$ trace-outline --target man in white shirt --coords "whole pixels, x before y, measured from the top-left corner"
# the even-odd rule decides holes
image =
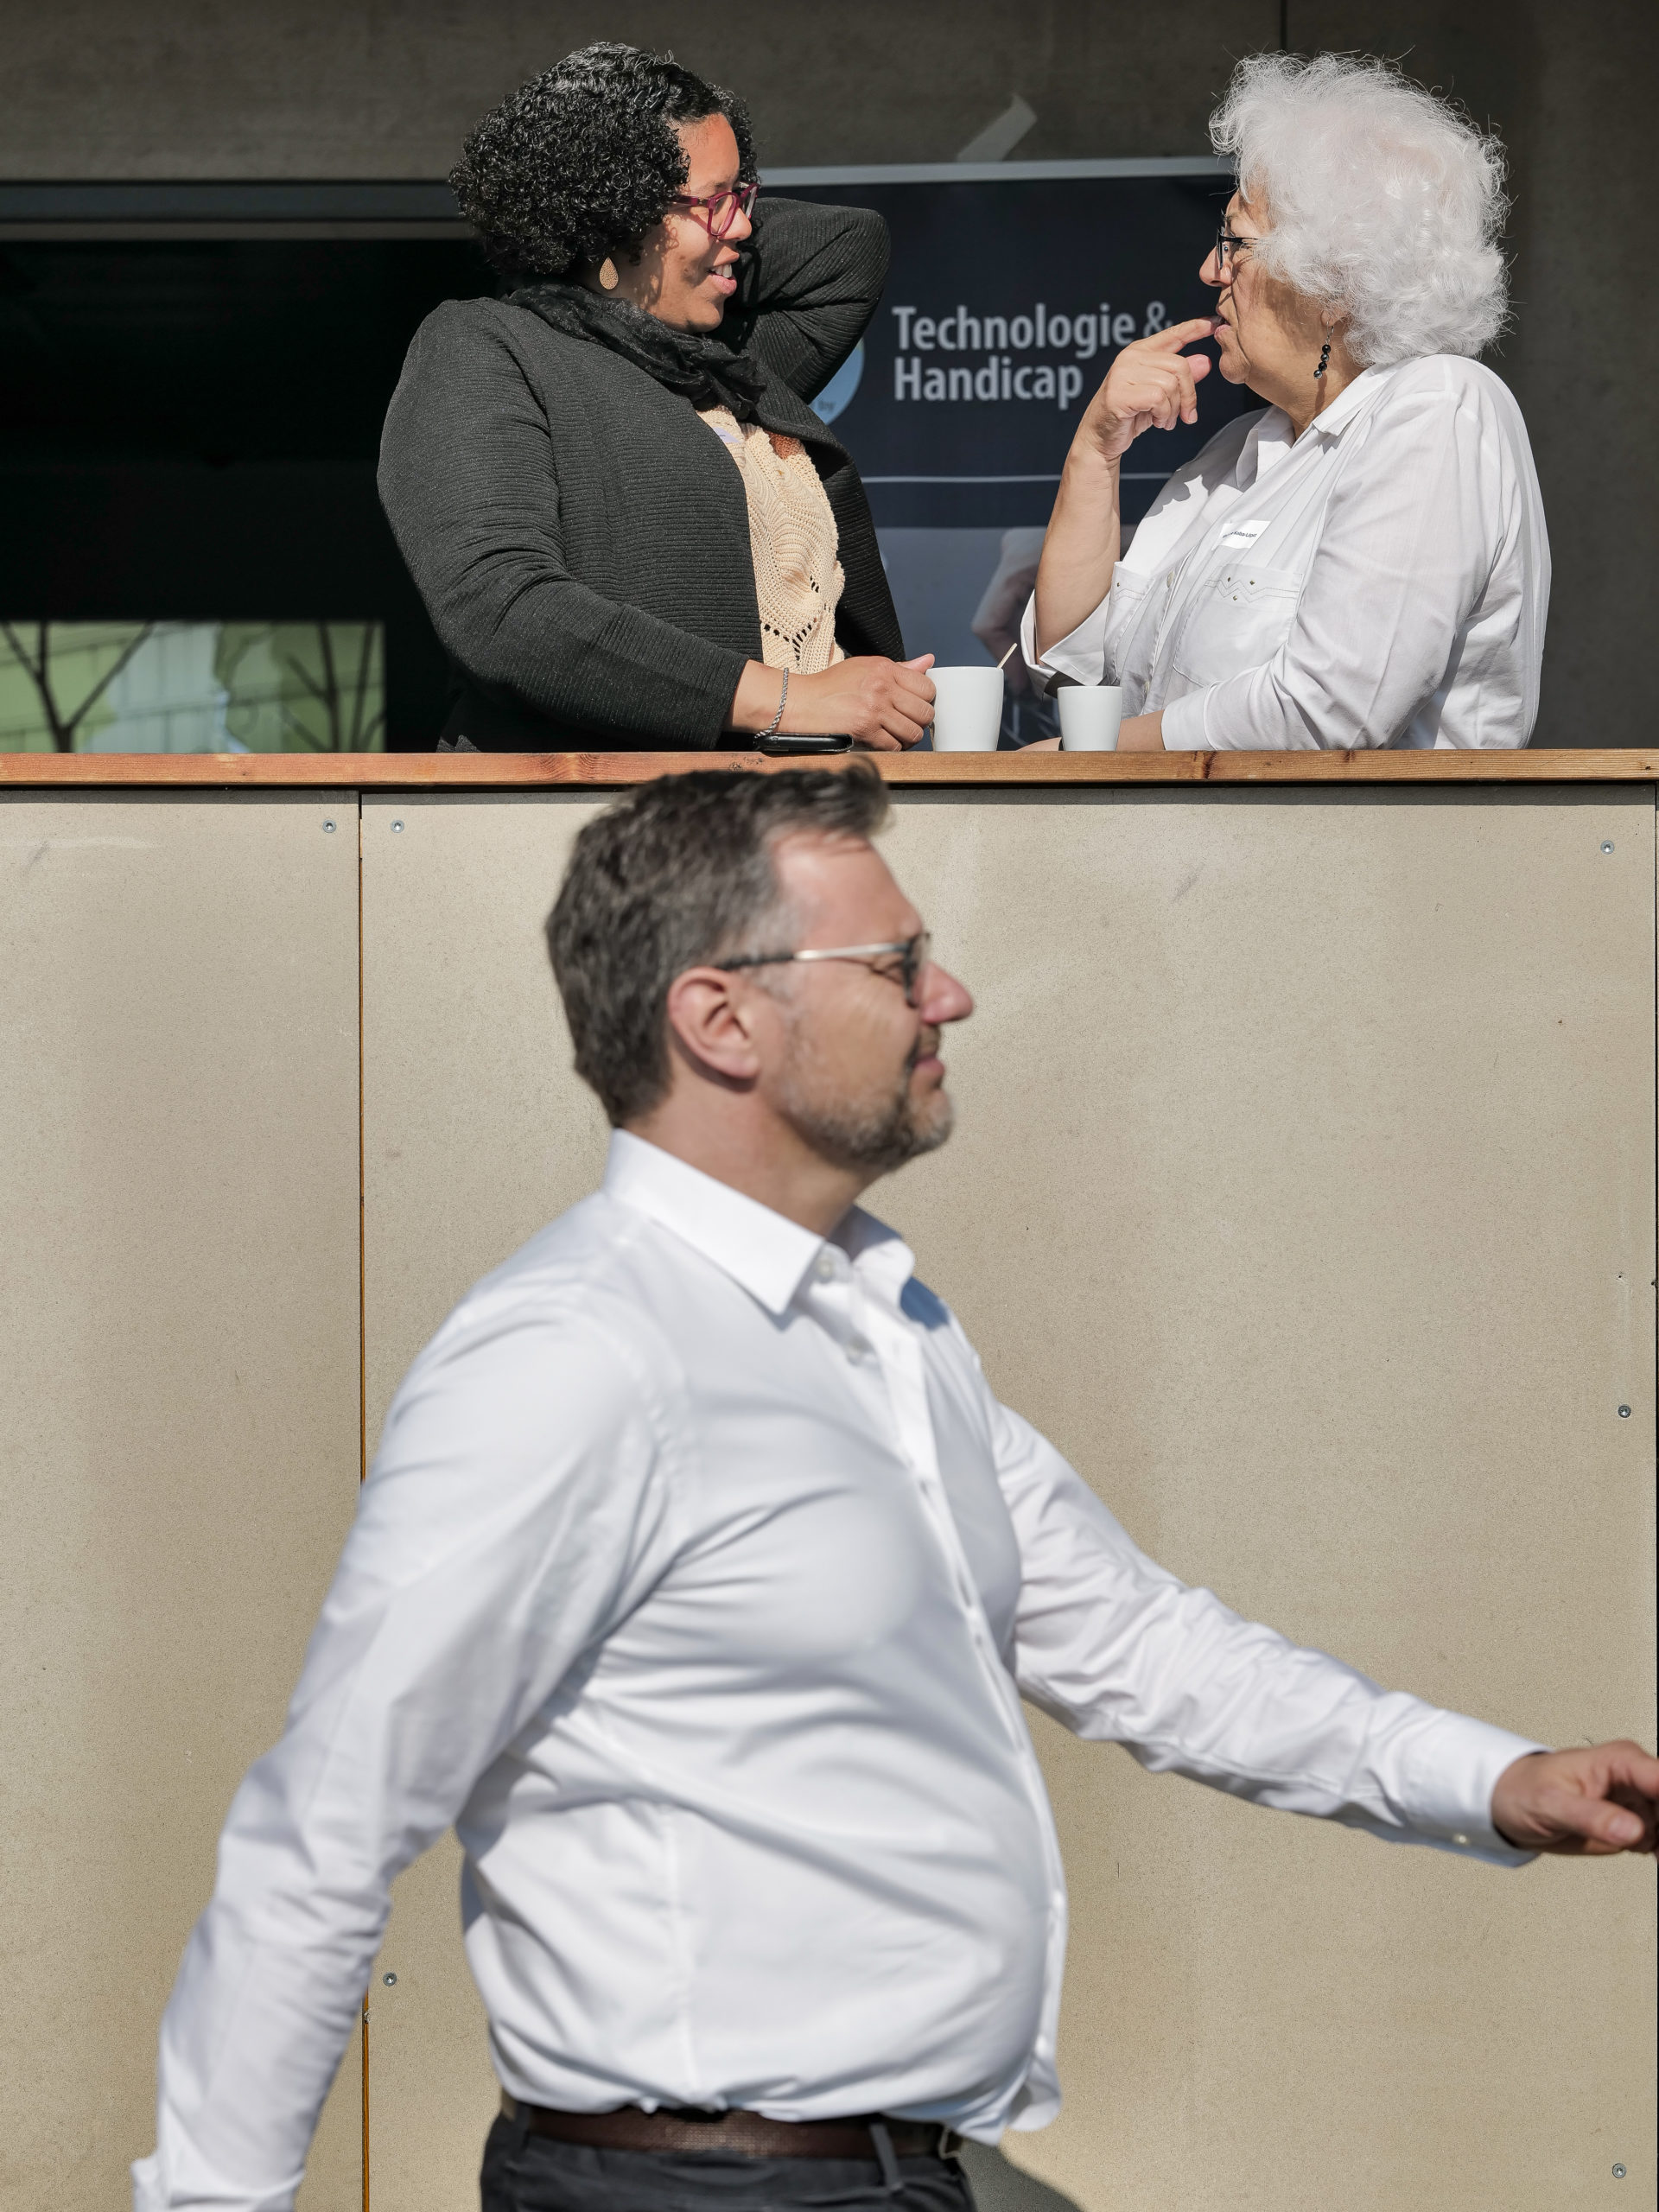
[[[949,1135],[941,1031],[972,1010],[870,842],[887,803],[872,772],[685,775],[642,788],[584,830],[548,931],[577,1057],[617,1128],[604,1185],[471,1291],[400,1387],[279,1745],[251,1770],[228,1815],[215,1895],[192,1938],[162,2031],[158,2150],[134,2169],[138,2211],[285,2212],[362,1995],[396,1873],[453,1823],[465,1848],[465,1936],[505,2095],[484,2161],[486,2212],[712,2212],[741,2202],[963,2212],[967,2193],[948,2139],[1042,2126],[1058,2107],[1053,2046],[1066,1928],[1063,1872],[1020,1695],[1083,1734],[1254,1800],[1516,1866],[1536,1851],[1654,1850],[1659,1764],[1630,1743],[1561,1752],[1390,1692],[1236,1615],[1148,1561],[1049,1444],[989,1393],[971,1347],[898,1237],[854,1203],[870,1182]]]

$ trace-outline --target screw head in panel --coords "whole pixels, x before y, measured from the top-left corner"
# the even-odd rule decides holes
[[[1611,2168],[1612,2177],[1621,2179],[1626,2177],[1626,2168],[1623,2163],[1616,2163]]]
[[[1628,1405],[1621,1404],[1618,1408],[1618,1418],[1628,1419],[1631,1414],[1631,1408]]]
[[[321,825],[325,833],[334,833],[336,827],[335,822],[332,819],[326,819]]]
[[[397,1977],[395,1972],[387,1972],[382,1975],[383,1985],[389,1987],[396,1986]]]
[[[394,834],[402,832],[404,826],[404,822],[400,819],[392,821],[390,826],[391,830]]]

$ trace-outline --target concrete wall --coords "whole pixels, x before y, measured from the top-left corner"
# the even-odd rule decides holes
[[[1030,157],[1173,153],[1202,149],[1205,118],[1236,54],[1280,42],[1279,0],[1186,0],[1176,10],[1113,0],[1035,0],[1016,10],[992,0],[842,0],[834,10],[781,0],[746,17],[692,1],[630,0],[610,7],[521,0],[276,0],[257,10],[227,0],[7,0],[0,14],[0,176],[23,178],[426,177],[445,173],[466,125],[518,80],[571,47],[601,35],[672,48],[690,65],[739,84],[753,103],[765,158],[776,164],[949,157],[1020,92],[1039,116],[1019,152]],[[1643,0],[1568,10],[1539,1],[1288,0],[1284,27],[1292,48],[1385,50],[1501,129],[1515,156],[1517,327],[1496,360],[1526,408],[1545,492],[1557,563],[1541,744],[1649,743],[1653,734],[1642,643],[1659,543],[1651,496],[1659,438],[1642,382],[1659,333],[1637,222],[1647,176],[1647,123],[1659,100],[1659,48]]]

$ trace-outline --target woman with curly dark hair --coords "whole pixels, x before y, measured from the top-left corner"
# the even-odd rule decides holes
[[[664,57],[606,42],[582,48],[512,95],[474,129],[451,181],[492,261],[518,286],[503,299],[446,302],[417,332],[385,423],[378,485],[394,532],[457,674],[446,739],[486,750],[585,747],[716,747],[749,734],[849,734],[879,750],[916,743],[931,718],[931,656],[907,663],[863,490],[850,456],[807,404],[852,351],[878,303],[888,248],[878,214],[757,196],[752,136],[742,104]]]

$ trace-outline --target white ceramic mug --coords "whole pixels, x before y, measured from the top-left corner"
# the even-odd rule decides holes
[[[1116,750],[1122,712],[1122,687],[1103,686],[1063,686],[1056,692],[1061,724],[1061,750]]]
[[[1002,714],[1004,680],[1001,671],[992,666],[932,667],[928,672],[936,689],[932,741],[934,750],[990,752],[997,748]]]

